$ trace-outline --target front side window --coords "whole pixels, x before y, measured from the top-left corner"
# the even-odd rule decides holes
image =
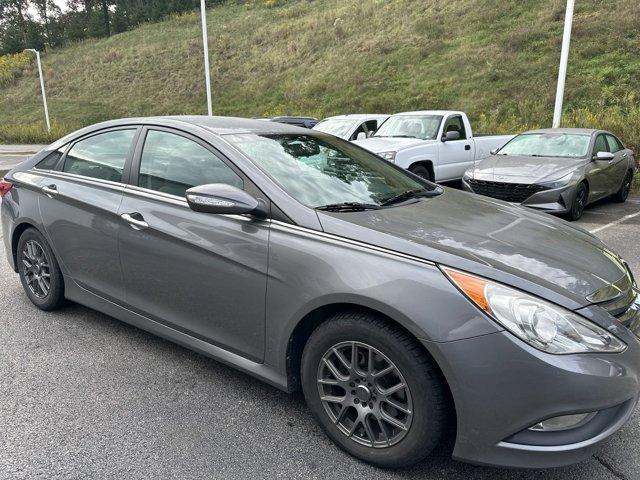
[[[600,152],[608,152],[610,151],[604,135],[601,134],[597,136],[594,146],[593,154],[596,155]]]
[[[373,136],[378,137],[416,138],[425,140],[430,139],[436,139],[443,116],[435,115],[397,115],[389,118],[378,130]]]
[[[115,182],[122,182],[122,176],[127,157],[137,129],[127,129],[107,132],[89,137],[76,143],[67,154],[63,168],[64,172]]]
[[[324,135],[276,134],[247,134],[228,135],[224,137],[241,150],[269,175],[290,195],[301,203],[312,208],[341,203],[351,202],[381,205],[399,194],[413,190],[424,190],[429,188],[378,157],[347,142],[337,138]]]
[[[452,131],[456,131],[460,133],[460,140],[467,138],[465,129],[463,121],[461,116],[453,116],[449,117],[445,125],[444,132],[446,133]]]
[[[518,135],[511,140],[499,151],[499,155],[527,156],[540,157],[558,157],[577,158],[587,156],[591,137],[583,134],[551,133],[533,133]]]
[[[197,143],[182,136],[162,131],[150,130],[147,134],[143,149],[138,180],[138,186],[177,196],[184,197],[187,189],[196,186],[215,183],[224,183],[243,189],[243,180],[227,165],[211,151]]]

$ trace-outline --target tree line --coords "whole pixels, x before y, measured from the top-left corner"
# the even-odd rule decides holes
[[[62,46],[69,42],[90,38],[103,37],[128,30],[141,23],[157,21],[169,14],[193,10],[199,7],[200,0],[66,0],[66,8],[62,9],[52,0],[0,0],[0,55],[20,52],[26,48],[34,48],[41,50]],[[207,0],[207,4],[219,4],[225,0]]]

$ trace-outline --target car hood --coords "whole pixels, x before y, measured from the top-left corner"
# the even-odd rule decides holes
[[[542,289],[547,299],[563,304],[563,299],[572,299],[569,308],[578,308],[588,304],[586,297],[605,286],[622,278],[625,272],[621,262],[594,236],[557,218],[504,202],[446,188],[442,195],[395,207],[361,212],[337,213],[319,212],[320,222],[326,232],[468,271],[504,282],[533,293]]]
[[[435,143],[435,140],[424,140],[412,138],[386,137],[375,137],[376,136],[366,139],[352,142],[374,153],[394,151],[420,144],[423,145],[431,143]]]
[[[520,183],[529,184],[556,180],[561,178],[584,165],[587,161],[583,158],[534,157],[528,156],[493,155],[478,162],[473,169],[473,178],[480,180],[493,181],[503,181],[511,183]]]

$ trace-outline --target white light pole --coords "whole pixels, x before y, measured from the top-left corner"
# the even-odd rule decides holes
[[[49,115],[46,96],[45,90],[44,81],[39,51],[35,49],[24,49],[27,51],[34,52],[36,55],[38,69],[42,96],[43,100],[44,110],[47,129],[50,132],[51,129]]]
[[[208,39],[206,17],[205,0],[201,0],[201,12],[202,30],[204,53],[204,57],[205,79],[206,85],[207,101],[208,115],[212,117],[212,104],[211,91],[210,68],[209,62]]]
[[[567,70],[570,42],[572,27],[575,0],[567,0],[564,29],[559,70],[558,77],[556,97],[552,127],[557,129],[560,125],[563,105],[563,100]]]

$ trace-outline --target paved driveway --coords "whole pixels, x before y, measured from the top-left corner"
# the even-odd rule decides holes
[[[0,478],[93,478],[223,478],[227,479],[300,478],[495,480],[528,479],[637,479],[640,471],[640,414],[596,455],[576,466],[543,471],[517,471],[477,467],[452,461],[443,448],[428,461],[408,471],[384,471],[359,462],[334,447],[312,421],[303,402],[221,364],[98,313],[76,305],[55,313],[43,313],[34,308],[24,296],[17,276],[8,268],[0,241],[0,433]],[[603,203],[588,211],[580,225],[596,233],[627,258],[640,276],[640,198],[623,206],[623,216],[638,215],[618,224],[620,206]]]

